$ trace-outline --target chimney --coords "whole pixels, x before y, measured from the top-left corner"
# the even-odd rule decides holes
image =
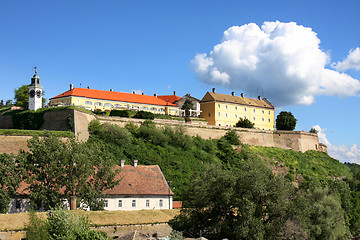
[[[70,90],[74,89],[73,88],[73,84],[70,84]]]
[[[215,93],[215,88],[214,89],[213,87],[212,92]]]
[[[154,97],[157,97],[157,94],[155,92]]]
[[[135,91],[131,92],[134,94],[135,94]]]
[[[136,167],[137,167],[138,163],[138,160],[133,160],[133,166]]]
[[[143,95],[144,95],[143,91],[142,94]]]
[[[90,89],[90,86],[87,86],[87,89]]]
[[[125,164],[125,160],[121,159],[123,160],[120,160],[120,166],[123,168]]]
[[[233,92],[230,94],[233,96],[235,96],[235,93]]]
[[[111,93],[113,90],[114,89],[110,89]]]
[[[244,98],[244,93],[241,93],[241,97]]]
[[[261,96],[258,96],[258,100],[261,100]]]
[[[174,90],[173,95],[176,95],[176,91],[175,92]]]

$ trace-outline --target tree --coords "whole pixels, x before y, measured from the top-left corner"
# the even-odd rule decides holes
[[[16,162],[15,156],[14,155],[4,154],[0,154],[0,213],[7,213],[9,204],[10,202],[10,198],[15,195],[16,191],[16,190],[19,186],[21,179],[21,172],[20,167]]]
[[[15,101],[15,105],[21,107],[25,109],[27,109],[29,105],[29,85],[22,85],[22,86],[14,90],[15,95],[14,99]]]
[[[248,128],[254,128],[254,126],[255,124],[250,121],[251,120],[244,118],[246,119],[244,119],[240,117],[239,121],[236,123],[235,127]]]
[[[312,133],[318,133],[318,132],[315,128],[311,128],[309,132]]]
[[[0,109],[4,107],[5,107],[4,100],[2,98],[0,101]]]
[[[276,126],[277,130],[294,130],[296,126],[297,120],[293,115],[291,112],[283,111],[281,112],[280,112],[276,119]]]
[[[184,195],[183,203],[184,207],[179,215],[169,223],[176,231],[183,231],[186,236],[196,237],[201,235],[209,239],[270,239],[276,237],[284,226],[288,217],[288,213],[289,203],[294,190],[293,186],[283,178],[274,175],[264,162],[251,160],[241,164],[238,169],[227,170],[217,165],[208,165],[201,174],[193,178],[190,188]]]
[[[192,101],[189,99],[187,97],[181,109],[184,110],[185,110],[185,116],[190,116],[190,110],[193,110],[194,108]]]
[[[88,196],[91,192],[95,197],[100,197],[103,190],[111,188],[118,183],[115,179],[116,172],[111,168],[114,162],[112,156],[98,148],[94,149],[88,148],[85,143],[80,143],[72,139],[65,141],[60,139],[49,133],[44,138],[34,137],[28,141],[29,152],[22,151],[18,156],[19,160],[23,165],[28,174],[27,181],[29,185],[31,202],[33,207],[38,208],[41,206],[46,210],[63,205],[64,198],[70,199],[71,196],[77,196],[81,199],[83,198],[88,200],[87,204],[90,205]],[[92,197],[91,201],[99,201]]]

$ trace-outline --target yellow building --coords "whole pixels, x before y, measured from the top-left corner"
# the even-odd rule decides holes
[[[215,93],[215,87],[212,92],[207,92],[200,102],[201,113],[201,117],[207,120],[208,125],[225,126],[232,127],[238,122],[240,118],[248,119],[255,124],[254,127],[258,129],[267,130],[274,130],[275,112],[274,105],[265,98],[257,97],[259,99],[245,98],[243,93],[241,96],[235,96],[233,91],[231,95]]]
[[[86,109],[94,111],[94,110],[109,111],[113,109],[123,109],[148,111],[157,114],[179,115],[182,110],[179,109],[177,105],[162,99],[156,95],[152,96],[140,94],[130,93],[116,92],[111,89],[110,91],[97,90],[88,88],[74,88],[70,84],[70,90],[67,91],[50,99],[49,106],[75,106],[82,107]]]

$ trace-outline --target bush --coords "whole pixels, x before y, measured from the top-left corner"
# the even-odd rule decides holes
[[[238,122],[236,123],[235,127],[248,128],[254,128],[254,125],[256,124],[252,123],[249,119],[246,119],[240,118]]]
[[[226,132],[226,133],[224,137],[227,141],[233,145],[240,145],[240,141],[238,136],[234,130],[233,130]]]
[[[99,115],[103,115],[105,114],[101,111],[103,110],[97,109],[96,108],[93,112],[94,114]]]
[[[133,111],[129,110],[111,110],[110,115],[110,116],[114,116],[125,117],[129,118],[133,115]]]
[[[311,128],[309,132],[312,133],[318,133],[318,132],[315,128]]]
[[[148,119],[152,120],[156,117],[155,116],[153,113],[145,111],[140,111],[136,113],[133,117],[134,118],[144,119]]]

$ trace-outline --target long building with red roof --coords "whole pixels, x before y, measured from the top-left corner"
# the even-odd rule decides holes
[[[179,115],[181,111],[175,102],[175,99],[180,99],[180,97],[173,95],[157,96],[155,93],[154,96],[141,94],[120,92],[116,92],[111,89],[110,91],[99,90],[87,88],[74,88],[71,84],[69,90],[50,99],[49,106],[63,106],[72,105],[82,107],[93,111],[98,109],[102,111],[107,111],[115,109],[144,110],[159,114]]]

